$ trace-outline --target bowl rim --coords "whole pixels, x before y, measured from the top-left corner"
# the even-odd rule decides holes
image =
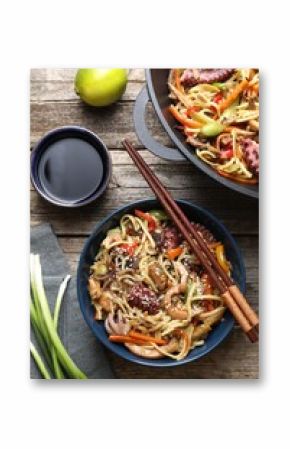
[[[34,187],[40,196],[53,205],[69,208],[77,208],[89,204],[101,196],[106,190],[112,174],[112,161],[110,153],[107,147],[101,138],[95,133],[89,129],[81,126],[73,125],[64,125],[66,126],[57,127],[50,130],[39,139],[32,149],[30,157],[30,177]],[[38,155],[48,140],[54,136],[60,135],[61,140],[61,134],[66,132],[75,133],[80,139],[82,135],[90,136],[102,149],[104,157],[105,156],[107,164],[106,170],[104,170],[104,176],[102,181],[98,188],[90,195],[77,203],[63,202],[50,196],[41,188],[40,184],[36,181],[36,177],[34,171]]]
[[[77,295],[80,308],[85,321],[93,334],[104,346],[118,356],[130,362],[136,363],[140,365],[161,368],[165,368],[179,366],[197,360],[211,352],[213,350],[228,337],[234,326],[234,319],[229,312],[227,317],[228,321],[222,333],[211,346],[210,348],[205,347],[201,354],[194,354],[194,349],[190,351],[186,358],[180,360],[166,359],[146,359],[129,352],[129,350],[121,354],[118,350],[118,345],[111,342],[106,338],[102,338],[92,327],[88,316],[85,309],[85,301],[81,299],[83,297],[81,289],[81,269],[85,262],[85,256],[93,240],[102,227],[116,215],[121,213],[126,210],[145,203],[158,203],[157,198],[149,197],[144,199],[131,202],[121,207],[116,209],[98,223],[93,229],[86,241],[81,252],[78,264],[76,279],[77,283]],[[175,199],[179,204],[191,207],[205,215],[218,226],[222,232],[226,234],[231,246],[236,254],[239,262],[241,275],[241,283],[239,286],[242,292],[245,293],[246,283],[246,272],[244,262],[241,251],[232,235],[223,224],[220,220],[216,218],[214,214],[207,209],[197,205],[195,203],[181,199]]]

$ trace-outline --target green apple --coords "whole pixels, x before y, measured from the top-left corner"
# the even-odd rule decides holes
[[[89,69],[79,69],[76,74],[75,79],[75,90],[76,92],[84,102],[92,106],[100,107],[107,106],[119,100],[126,88],[127,80],[127,69],[97,69],[91,68]]]

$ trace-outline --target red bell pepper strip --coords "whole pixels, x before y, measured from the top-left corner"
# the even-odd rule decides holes
[[[138,245],[138,243],[136,242],[132,242],[134,243],[129,244],[131,243],[125,243],[121,245],[121,248],[125,250],[130,256],[133,256],[136,248]]]
[[[143,212],[143,211],[135,209],[135,215],[140,218],[148,222],[148,228],[149,232],[151,232],[155,230],[157,225],[157,223],[155,219],[148,213]]]
[[[233,148],[227,148],[229,149],[221,150],[219,157],[222,159],[231,159],[233,156]]]
[[[220,93],[218,93],[214,96],[213,101],[216,103],[220,103],[223,99],[224,98],[222,94]]]

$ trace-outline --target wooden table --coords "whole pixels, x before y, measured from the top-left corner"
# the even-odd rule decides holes
[[[135,98],[145,82],[144,69],[135,69],[130,72],[128,85],[122,101],[112,107],[100,110],[88,107],[81,102],[73,91],[74,69],[32,69],[31,74],[31,147],[45,133],[55,127],[67,125],[80,125],[88,128],[97,133],[110,149],[113,162],[113,173],[108,190],[98,203],[83,208],[71,210],[56,207],[46,202],[31,187],[31,224],[50,222],[66,255],[69,259],[72,272],[76,271],[79,255],[85,240],[97,222],[116,208],[132,201],[154,196],[122,147],[121,142],[124,137],[128,137],[140,150],[145,159],[176,198],[186,199],[211,210],[228,228],[234,236],[243,253],[247,272],[247,296],[257,311],[258,308],[258,202],[221,186],[199,171],[189,163],[173,164],[157,158],[143,148],[135,135],[132,115]],[[176,368],[154,370],[124,361],[110,353],[109,355],[119,378],[196,378],[200,379],[215,378],[254,379],[259,377],[258,345],[249,343],[240,330],[236,327],[227,340],[211,353],[198,361]],[[153,136],[162,143],[173,146],[163,130],[150,104],[148,105],[147,122]]]

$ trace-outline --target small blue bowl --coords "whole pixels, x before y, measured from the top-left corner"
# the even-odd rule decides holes
[[[125,346],[113,343],[109,341],[103,322],[99,322],[94,319],[94,310],[89,296],[87,287],[90,267],[94,260],[96,254],[103,239],[105,238],[107,231],[117,226],[121,218],[124,214],[131,213],[137,208],[145,211],[161,206],[156,199],[145,199],[131,203],[115,211],[97,225],[85,244],[80,257],[77,274],[77,290],[80,307],[85,320],[98,340],[117,355],[127,360],[143,365],[154,367],[171,367],[181,365],[196,360],[210,352],[226,338],[234,326],[234,320],[231,314],[227,310],[222,321],[216,325],[210,333],[203,346],[195,348],[183,359],[178,361],[166,358],[155,360],[147,359],[139,357],[130,352]],[[187,201],[177,200],[178,204],[189,219],[200,223],[207,227],[214,235],[214,236],[224,244],[227,256],[233,266],[232,276],[242,292],[245,292],[246,279],[244,263],[239,249],[235,241],[223,224],[208,211]]]
[[[45,199],[54,205],[71,208],[83,206],[93,202],[103,194],[107,187],[111,176],[112,168],[111,158],[108,149],[101,139],[93,132],[85,128],[78,126],[63,126],[50,131],[41,138],[35,146],[31,154],[31,180],[37,192]],[[78,139],[91,145],[97,151],[102,167],[103,173],[95,188],[82,198],[77,200],[68,200],[62,199],[51,194],[46,190],[42,183],[39,173],[40,162],[46,151],[52,144],[68,138],[73,139]],[[68,176],[66,170],[64,170],[63,174],[58,176]],[[86,173],[82,173],[81,168],[79,168],[79,173],[85,177]],[[96,174],[96,183],[97,181],[97,172]]]

